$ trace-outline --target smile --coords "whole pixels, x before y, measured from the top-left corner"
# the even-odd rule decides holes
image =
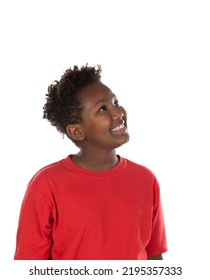
[[[122,124],[112,129],[112,131],[118,131],[124,128],[125,126],[123,122]]]

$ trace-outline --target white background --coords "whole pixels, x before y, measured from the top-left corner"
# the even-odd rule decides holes
[[[0,156],[1,164],[0,215],[1,226],[0,235],[0,260],[11,261],[14,254],[16,233],[20,207],[28,182],[36,171],[47,164],[63,158],[77,150],[69,139],[64,139],[47,121],[42,119],[42,110],[48,85],[61,76],[66,68],[75,65],[81,66],[87,63],[91,66],[102,64],[102,81],[116,93],[121,104],[127,109],[129,129],[131,141],[118,150],[119,154],[148,167],[155,173],[160,183],[169,250],[164,256],[165,260],[183,264],[207,259],[209,251],[209,216],[210,134],[209,130],[210,112],[209,108],[210,80],[210,10],[208,1],[168,1],[139,1],[135,0],[113,1],[87,0],[15,1],[7,0],[0,3],[0,26],[1,30],[0,59],[0,103],[1,135]]]

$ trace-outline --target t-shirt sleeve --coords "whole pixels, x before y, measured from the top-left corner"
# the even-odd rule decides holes
[[[150,240],[146,248],[147,254],[147,256],[153,256],[161,254],[167,251],[166,233],[165,230],[164,220],[161,202],[159,185],[156,178],[154,176],[153,185],[153,213],[152,224],[151,235]]]
[[[17,260],[45,260],[50,259],[50,250],[52,243],[52,229],[54,220],[53,215],[53,205],[52,196],[49,185],[43,178],[34,178],[29,184],[24,197],[21,208],[18,227],[17,233],[16,244],[16,249],[14,259]]]

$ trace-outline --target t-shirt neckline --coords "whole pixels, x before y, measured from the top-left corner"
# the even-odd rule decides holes
[[[78,173],[82,173],[90,176],[99,177],[103,177],[112,175],[119,172],[122,168],[123,169],[126,163],[125,159],[117,155],[119,159],[118,163],[113,168],[103,171],[98,171],[100,172],[93,171],[83,168],[79,166],[75,163],[73,162],[72,158],[73,154],[71,154],[67,156],[65,160],[66,165],[68,165],[68,167],[72,169],[76,172]]]

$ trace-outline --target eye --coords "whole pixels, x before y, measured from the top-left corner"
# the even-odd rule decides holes
[[[101,112],[103,112],[107,110],[107,107],[104,105],[100,107],[98,111]]]
[[[120,107],[118,99],[117,101],[116,99],[114,103],[115,107]]]

